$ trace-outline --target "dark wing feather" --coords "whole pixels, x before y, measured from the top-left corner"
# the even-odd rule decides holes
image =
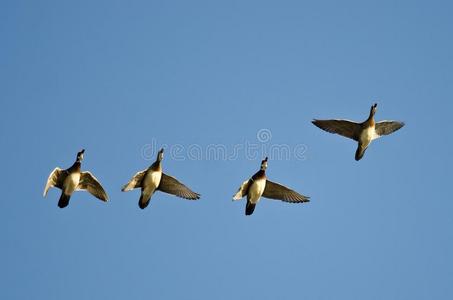
[[[196,200],[200,198],[199,194],[194,192],[187,187],[183,184],[181,183],[175,178],[166,174],[162,173],[162,175],[160,183],[157,189],[163,192],[167,193],[183,198],[191,200]]]
[[[357,123],[347,120],[313,120],[312,123],[319,128],[328,132],[338,134],[343,136],[357,141],[361,130],[361,125]]]
[[[63,183],[67,175],[67,174],[66,170],[63,170],[57,167],[50,173],[43,194],[44,198],[46,196],[49,189],[49,188],[54,187],[61,189],[63,188]]]
[[[87,172],[81,172],[80,181],[78,187],[77,185],[77,190],[85,190],[87,191],[97,198],[103,201],[108,201],[108,197],[105,191],[99,182],[90,172],[86,171]]]
[[[404,126],[405,125],[403,122],[391,121],[382,121],[375,124],[375,131],[378,136],[387,135],[392,133],[398,130]]]
[[[277,183],[271,182],[273,181],[266,180],[266,185],[262,196],[268,198],[272,199],[281,200],[285,202],[296,203],[309,202],[309,197],[300,194],[284,186]]]

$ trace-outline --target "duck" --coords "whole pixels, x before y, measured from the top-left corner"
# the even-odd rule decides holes
[[[268,166],[268,157],[266,157],[261,163],[260,170],[255,173],[251,178],[244,181],[241,185],[237,192],[233,197],[233,201],[239,200],[246,196],[247,196],[247,203],[245,209],[245,215],[248,216],[253,214],[256,205],[260,200],[261,197],[278,200],[291,203],[301,203],[310,202],[309,197],[303,195],[293,190],[278,183],[273,182],[267,179],[266,174],[266,170]]]
[[[76,160],[70,168],[64,170],[58,167],[55,168],[49,175],[44,191],[43,196],[46,197],[49,189],[55,187],[62,190],[58,203],[58,207],[63,208],[68,207],[70,199],[74,191],[85,190],[100,200],[107,202],[109,198],[107,194],[102,186],[94,175],[87,171],[81,172],[81,164],[84,157],[85,148],[83,149],[77,153]]]
[[[323,120],[314,119],[312,123],[319,128],[330,133],[338,134],[351,139],[359,143],[355,154],[355,160],[358,161],[362,159],[367,149],[372,141],[385,135],[388,135],[402,128],[405,124],[405,122],[384,120],[385,121],[375,122],[374,117],[377,110],[377,103],[374,103],[370,109],[369,117],[363,122],[359,123],[348,120],[339,119]]]
[[[156,191],[160,191],[166,193],[182,198],[190,200],[197,200],[200,198],[200,194],[194,192],[175,178],[162,172],[162,163],[164,151],[163,148],[158,151],[156,161],[146,169],[138,172],[131,178],[129,182],[122,187],[121,191],[126,192],[137,188],[141,188],[141,195],[139,199],[138,204],[141,209],[145,209],[148,205],[152,196]]]

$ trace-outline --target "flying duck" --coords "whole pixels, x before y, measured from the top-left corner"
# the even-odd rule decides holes
[[[388,135],[400,129],[405,125],[403,122],[393,121],[385,121],[375,122],[374,118],[377,108],[377,103],[371,106],[371,107],[368,119],[361,123],[357,123],[352,121],[335,119],[333,120],[313,120],[312,123],[316,126],[328,132],[338,134],[348,138],[350,138],[358,142],[358,147],[355,154],[355,160],[358,161],[363,157],[366,150],[372,141],[384,135]]]
[[[143,209],[147,207],[153,194],[157,190],[183,198],[191,200],[196,200],[200,198],[199,194],[194,192],[177,180],[177,179],[162,172],[162,162],[164,149],[162,148],[158,153],[156,161],[148,168],[135,174],[127,184],[123,186],[122,191],[125,192],[137,188],[141,188],[141,195],[138,204],[141,209]]]
[[[247,196],[247,202],[245,210],[245,215],[252,215],[256,205],[262,196],[266,198],[280,200],[291,203],[298,203],[309,202],[309,197],[300,194],[282,185],[273,182],[267,179],[265,174],[268,164],[268,156],[261,163],[261,167],[259,171],[254,174],[251,178],[243,182],[236,194],[233,196],[233,200],[239,200],[245,196]]]
[[[108,197],[105,191],[97,179],[89,171],[81,172],[81,163],[83,159],[85,150],[83,148],[77,155],[76,161],[74,163],[71,167],[65,170],[57,167],[52,171],[48,178],[43,195],[45,197],[50,187],[56,187],[62,190],[58,205],[61,208],[68,206],[71,195],[74,191],[83,190],[87,191],[97,198],[105,202],[108,202]]]

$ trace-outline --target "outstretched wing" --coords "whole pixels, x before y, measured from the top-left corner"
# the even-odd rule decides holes
[[[142,186],[142,181],[146,172],[146,169],[135,174],[128,183],[123,186],[122,191],[124,192],[129,191],[133,189],[138,188]]]
[[[97,198],[103,201],[108,201],[108,197],[105,191],[99,182],[90,172],[86,171],[87,172],[81,172],[81,174],[79,184],[77,187],[77,190],[85,190],[87,191]]]
[[[281,200],[285,202],[296,203],[309,202],[309,197],[300,194],[284,186],[277,183],[271,182],[273,181],[266,180],[266,185],[262,196],[268,198],[272,199]]]
[[[338,134],[343,136],[357,141],[361,130],[360,124],[347,120],[316,120],[316,119],[311,122],[319,128],[328,132]]]
[[[247,179],[249,180],[244,181],[241,185],[237,192],[233,197],[233,201],[235,200],[239,200],[243,198],[243,197],[247,195],[250,184],[251,179]]]
[[[379,137],[381,136],[390,134],[398,130],[404,126],[405,124],[404,122],[392,121],[381,121],[375,124],[375,131],[377,136]]]
[[[162,173],[162,175],[159,186],[158,185],[157,190],[177,196],[183,198],[191,200],[196,200],[200,198],[199,194],[194,192],[191,190],[186,186],[173,177]]]
[[[66,171],[61,169],[57,166],[50,174],[47,181],[43,194],[44,198],[47,194],[48,190],[52,187],[56,187],[62,189],[63,187],[63,183],[67,175]]]

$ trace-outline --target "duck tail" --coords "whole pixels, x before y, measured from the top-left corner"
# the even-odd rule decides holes
[[[245,215],[252,215],[254,211],[256,204],[252,203],[248,200],[247,201],[245,212]]]
[[[355,160],[358,161],[363,157],[367,148],[362,146],[362,145],[359,144],[355,154]]]
[[[62,192],[58,203],[58,207],[63,208],[67,206],[68,206],[69,202],[71,196],[69,195],[67,195],[63,192]]]
[[[150,201],[150,197],[146,197],[142,194],[141,194],[138,204],[141,209],[145,209],[148,205]]]

